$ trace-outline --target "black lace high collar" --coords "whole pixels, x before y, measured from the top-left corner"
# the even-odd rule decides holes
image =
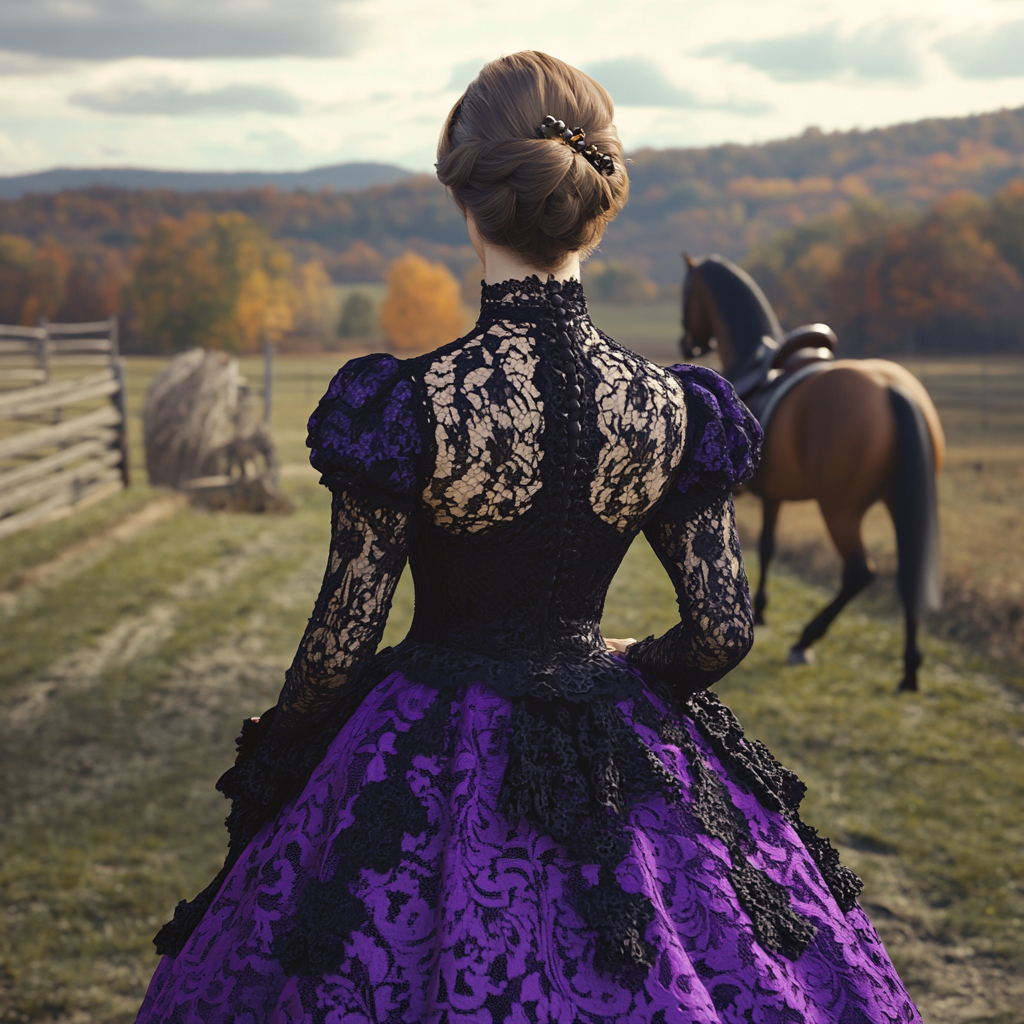
[[[523,319],[525,314],[531,319],[553,317],[555,307],[551,300],[554,292],[534,274],[522,280],[508,280],[500,283],[482,285],[481,319]],[[574,278],[561,282],[557,292],[563,300],[562,306],[570,318],[587,315],[588,311],[582,284]]]

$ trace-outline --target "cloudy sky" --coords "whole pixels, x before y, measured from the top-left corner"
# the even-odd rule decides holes
[[[809,125],[845,129],[1024,105],[1024,0],[697,0],[293,0],[0,0],[0,175],[61,166],[130,166],[188,169],[297,169],[350,160],[384,160],[418,170],[430,169],[441,119],[484,60],[520,49],[542,49],[582,67],[604,83],[617,103],[617,122],[627,147],[703,145],[723,141],[761,141],[799,132]]]

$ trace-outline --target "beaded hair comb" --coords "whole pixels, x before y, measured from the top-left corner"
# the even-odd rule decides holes
[[[581,154],[598,172],[605,176],[612,176],[615,171],[615,163],[610,155],[600,153],[593,144],[587,144],[585,140],[585,132],[581,127],[567,128],[565,122],[557,119],[552,115],[547,115],[539,127],[540,134],[544,138],[559,141]]]

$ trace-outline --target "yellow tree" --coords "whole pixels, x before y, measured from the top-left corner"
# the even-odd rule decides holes
[[[193,346],[240,351],[256,351],[265,337],[272,340],[293,328],[295,303],[291,258],[265,230],[240,213],[207,214],[194,212],[181,220],[164,219],[145,236],[129,294],[134,326],[142,341],[162,349],[182,349]]]
[[[463,311],[460,299],[460,284],[448,268],[442,264],[429,261],[414,252],[407,252],[392,263],[387,274],[387,292],[381,307],[380,320],[383,333],[396,350],[411,352],[427,351],[457,338],[462,333]]]

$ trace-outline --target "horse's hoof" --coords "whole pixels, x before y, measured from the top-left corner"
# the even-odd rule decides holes
[[[766,620],[763,614],[759,612],[755,612],[754,619],[754,625],[767,625]]]
[[[787,657],[787,664],[792,666],[799,665],[807,665],[814,664],[815,660],[815,655],[812,648],[802,648],[798,646],[794,646],[790,650]]]
[[[904,678],[899,684],[897,688],[897,692],[918,692],[918,686],[916,678]]]

